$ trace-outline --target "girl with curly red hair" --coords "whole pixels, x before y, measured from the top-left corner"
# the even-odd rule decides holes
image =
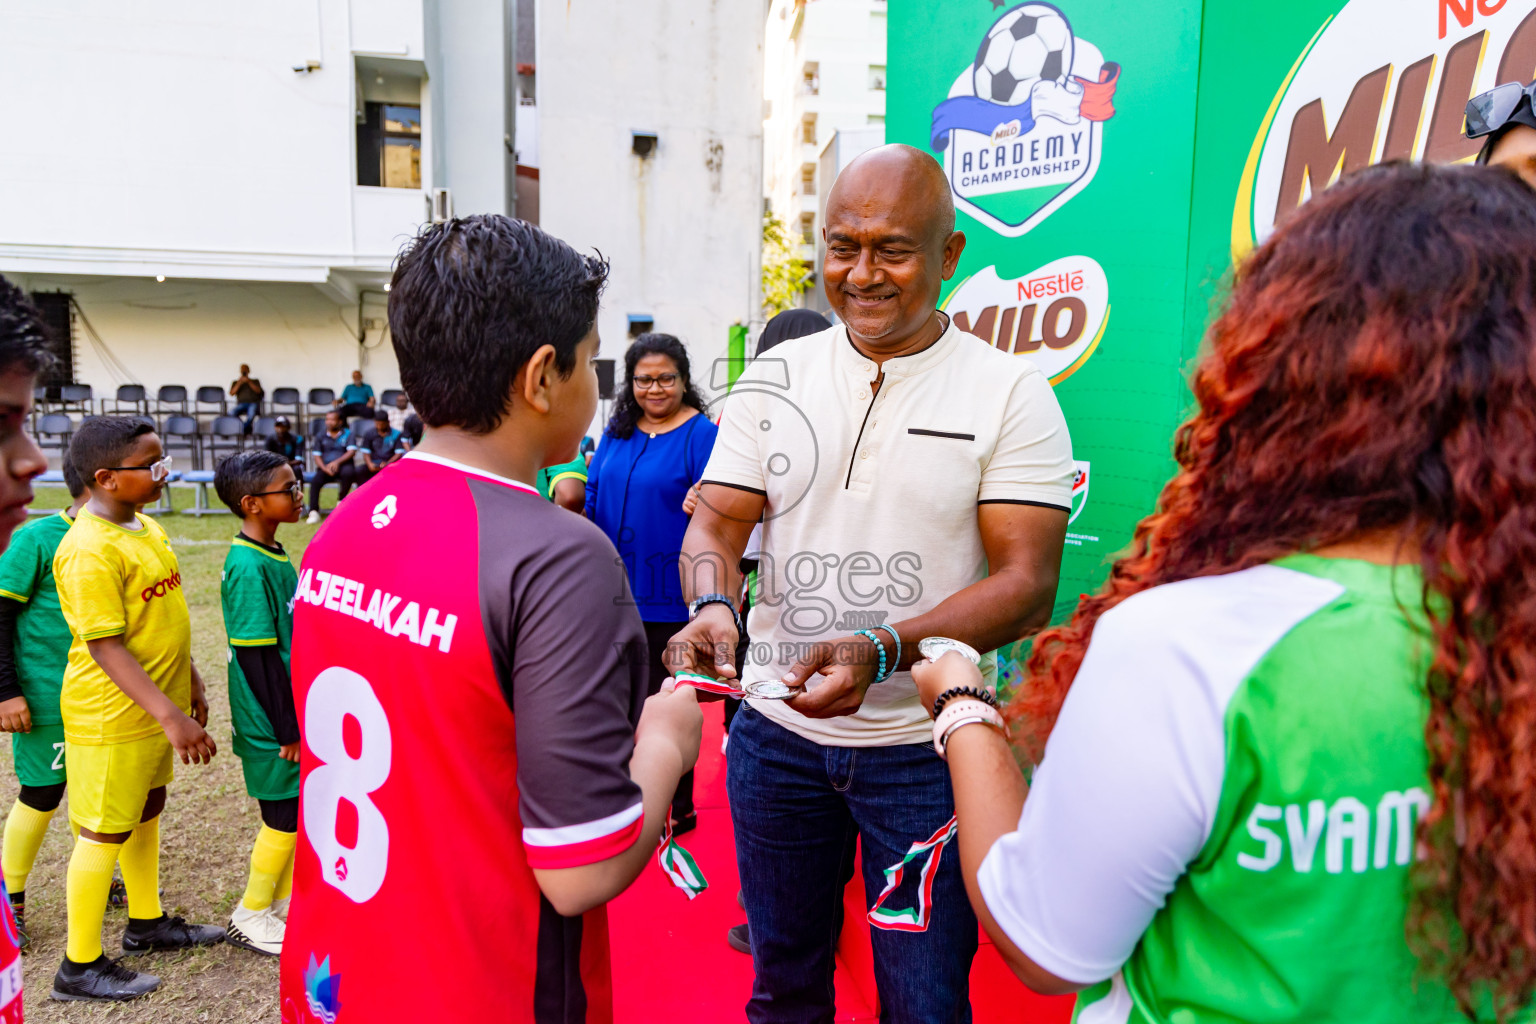
[[[1029,795],[1009,744],[974,697],[950,690],[981,684],[969,661],[950,655],[912,670],[925,701],[945,700],[944,738],[957,800],[960,851],[972,904],[1013,971],[1038,992],[1080,992],[1078,1021],[1189,1024],[1271,1022],[1416,1024],[1523,1016],[1536,981],[1536,194],[1507,172],[1485,168],[1394,165],[1364,170],[1311,200],[1241,265],[1193,381],[1198,410],[1176,435],[1177,472],[1102,591],[1035,643],[1024,692],[1009,712],[1027,758],[1038,764]]]

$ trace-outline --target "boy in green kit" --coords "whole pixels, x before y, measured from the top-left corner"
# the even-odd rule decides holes
[[[246,893],[232,913],[226,935],[227,942],[268,956],[281,954],[297,837],[299,782],[299,733],[290,680],[289,657],[292,629],[291,602],[297,587],[297,572],[275,535],[280,524],[298,522],[303,512],[302,485],[285,456],[267,451],[248,451],[226,457],[216,469],[215,487],[219,496],[243,522],[224,563],[221,591],[224,624],[229,643],[228,684],[236,755],[241,757],[248,795],[259,801],[263,824],[254,845]]]

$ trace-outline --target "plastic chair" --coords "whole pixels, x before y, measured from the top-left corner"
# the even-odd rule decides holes
[[[118,387],[114,398],[102,398],[102,405],[103,413],[107,412],[107,403],[112,402],[111,412],[115,414],[121,412],[126,405],[131,412],[141,414],[146,412],[148,403],[146,387],[136,384],[127,384]]]
[[[60,407],[62,411],[68,411],[73,408],[83,413],[92,413],[93,395],[91,386],[78,384],[67,384],[60,387]]]
[[[172,415],[167,417],[160,433],[163,446],[167,454],[173,454],[175,450],[187,450],[193,469],[201,468],[201,433],[196,419],[187,415]]]
[[[210,464],[216,465],[218,461],[218,453],[223,450],[233,453],[244,449],[245,442],[243,421],[238,417],[223,415],[214,418],[207,435]]]
[[[329,388],[313,388],[308,391],[307,404],[311,412],[318,410],[321,414],[333,408],[336,397],[334,390]]]
[[[206,412],[213,412],[219,416],[225,415],[227,411],[224,389],[214,386],[201,386],[196,389],[194,413],[199,414]],[[205,409],[204,406],[212,406],[212,409]]]
[[[231,514],[229,509],[221,505],[215,506],[210,503],[208,489],[215,479],[215,472],[206,470],[199,470],[181,474],[181,480],[195,485],[194,507],[182,510],[182,514],[196,516],[212,514]],[[237,426],[241,422],[236,420]]]
[[[258,416],[253,424],[253,437],[264,439],[273,435],[275,431],[275,417],[271,416]]]
[[[73,420],[65,413],[48,413],[40,416],[35,433],[35,440],[39,448],[46,449],[52,448],[58,450],[62,458],[67,451],[75,428]]]
[[[301,421],[304,409],[299,389],[290,387],[275,388],[271,396],[270,407],[274,415],[282,412],[284,408],[291,409],[292,413],[291,418],[295,424]]]
[[[400,389],[387,389],[382,392],[379,398],[378,408],[382,408],[393,409],[397,398],[405,393]]]
[[[186,414],[188,397],[187,390],[184,386],[176,385],[165,385],[158,389],[155,399],[155,408],[151,411],[157,414],[172,412]]]

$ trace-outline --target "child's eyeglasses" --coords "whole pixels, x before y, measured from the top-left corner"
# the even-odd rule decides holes
[[[292,484],[286,488],[261,492],[253,492],[248,496],[257,497],[281,494],[287,494],[296,500],[302,498],[303,490],[303,482],[297,480]]]
[[[171,456],[167,455],[160,459],[147,465],[135,466],[106,467],[113,471],[124,471],[133,470],[142,471],[146,470],[150,472],[151,480],[155,482],[161,482],[168,478],[172,461]]]

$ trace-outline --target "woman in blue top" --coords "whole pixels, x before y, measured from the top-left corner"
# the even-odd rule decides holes
[[[677,337],[657,332],[640,335],[626,353],[626,384],[588,470],[585,515],[605,532],[620,553],[648,639],[650,693],[657,693],[668,674],[661,657],[670,638],[686,624],[688,616],[680,585],[678,561],[692,506],[690,492],[700,479],[712,450],[718,428],[703,413],[704,402],[692,383],[687,351]],[[691,770],[681,779],[671,807],[675,833],[686,832],[696,824],[692,798],[693,778]]]

